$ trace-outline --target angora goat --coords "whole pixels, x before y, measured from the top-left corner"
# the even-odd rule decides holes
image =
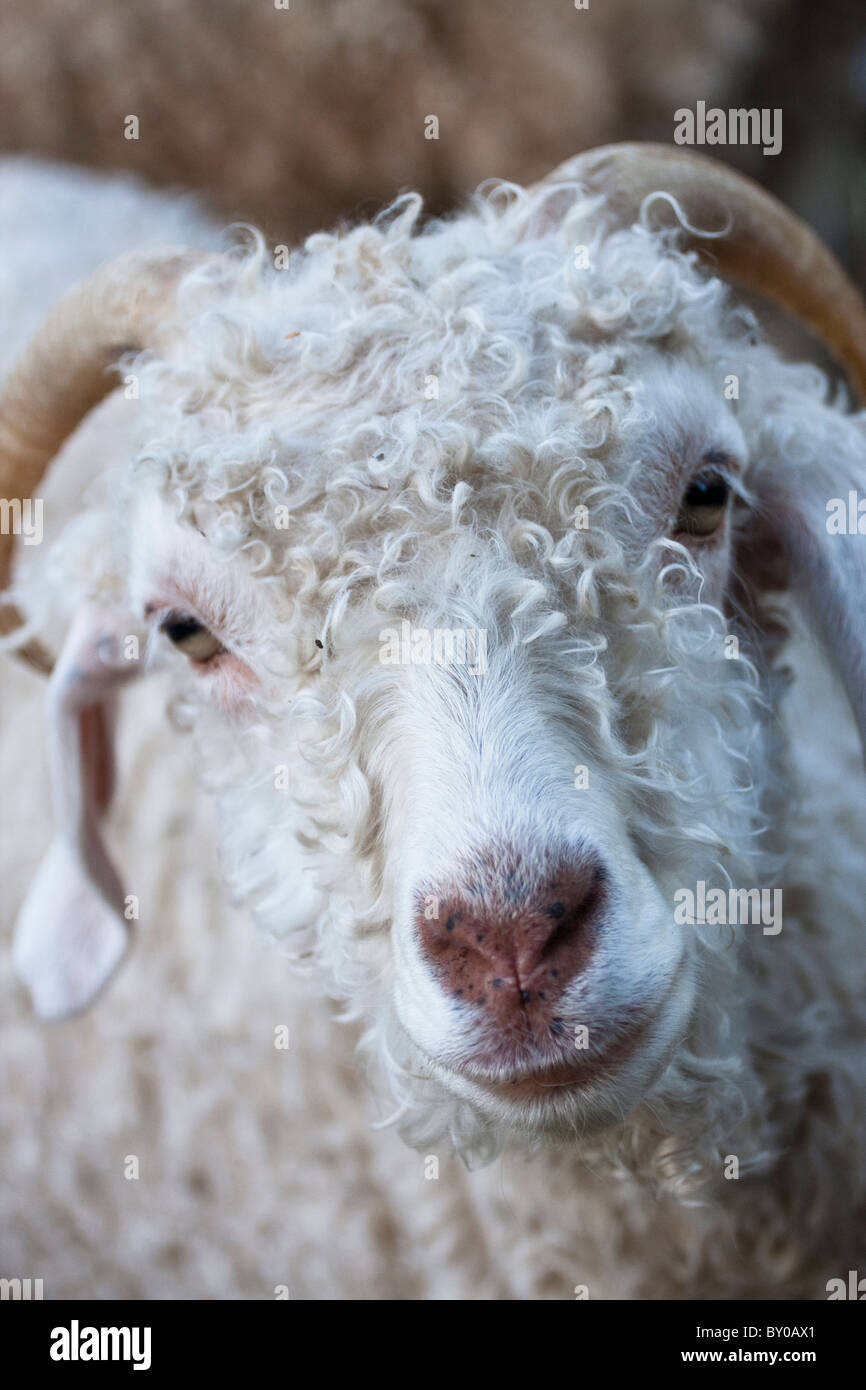
[[[159,667],[175,673],[174,718],[190,730],[220,814],[228,891],[363,1027],[363,1063],[388,1116],[422,1153],[456,1152],[483,1169],[471,1178],[489,1230],[495,1225],[496,1156],[507,1149],[529,1159],[509,1198],[524,1236],[590,1296],[819,1297],[864,1256],[863,777],[855,724],[864,727],[864,546],[857,502],[866,464],[866,415],[851,413],[849,392],[866,388],[866,308],[812,232],[755,186],[708,159],[656,146],[616,146],[577,157],[537,187],[488,186],[461,215],[424,225],[419,197],[404,196],[371,224],[313,237],[288,259],[256,237],[223,254],[195,249],[127,253],[83,280],[52,308],[7,378],[0,408],[0,487],[22,532],[47,462],[118,379],[123,383],[71,442],[105,462],[74,519],[28,550],[3,612],[8,643],[46,670],[57,836],[19,915],[13,958],[44,1017],[83,1009],[123,957],[139,904],[104,848],[100,822],[111,795],[111,705],[120,686]],[[811,341],[786,361],[779,307],[822,342],[839,370],[815,364]],[[552,1229],[538,1230],[535,1190]]]

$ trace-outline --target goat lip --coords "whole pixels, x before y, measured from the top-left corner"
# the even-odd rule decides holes
[[[603,1047],[579,1059],[559,1057],[556,1061],[536,1061],[535,1066],[506,1065],[503,1057],[475,1055],[439,1068],[442,1079],[448,1073],[473,1089],[499,1101],[510,1102],[516,1106],[529,1102],[554,1104],[558,1097],[579,1089],[609,1082],[612,1076],[635,1060],[635,1054],[645,1047],[654,1052],[658,1024],[669,1013],[672,1000],[683,984],[684,961],[681,956],[660,998],[635,1009],[628,1020],[620,1020],[618,1028],[608,1027]]]
[[[473,1082],[490,1094],[509,1101],[519,1101],[552,1098],[557,1093],[583,1085],[602,1076],[607,1070],[606,1057],[600,1057],[594,1061],[588,1059],[581,1064],[567,1063],[554,1064],[513,1078],[495,1079],[472,1077]]]
[[[579,1060],[563,1060],[541,1065],[513,1076],[493,1076],[474,1073],[468,1068],[463,1069],[464,1076],[489,1094],[512,1102],[551,1099],[564,1091],[607,1079],[612,1071],[629,1061],[636,1050],[650,1033],[656,1017],[655,1011],[646,1011],[624,1035],[612,1041],[604,1050]]]

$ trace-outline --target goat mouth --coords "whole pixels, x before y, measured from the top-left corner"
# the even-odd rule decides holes
[[[628,1061],[641,1042],[649,1027],[650,1020],[646,1019],[641,1025],[627,1036],[614,1043],[601,1054],[588,1057],[579,1062],[570,1061],[552,1064],[512,1077],[491,1079],[471,1078],[490,1094],[512,1102],[553,1099],[564,1091],[604,1081],[617,1068]]]
[[[610,1074],[628,1062],[648,1036],[656,1019],[656,1011],[649,1011],[641,1016],[625,1034],[614,1040],[602,1051],[591,1054],[579,1060],[571,1059],[548,1063],[510,1075],[506,1073],[495,1076],[478,1072],[470,1065],[460,1069],[462,1076],[489,1095],[512,1103],[552,1100],[566,1091],[599,1083],[609,1078]]]
[[[686,1013],[674,1002],[684,988],[684,962],[680,959],[661,997],[632,1011],[631,1016],[608,1029],[608,1036],[601,1046],[579,1058],[572,1056],[521,1064],[501,1057],[498,1063],[491,1054],[450,1060],[448,1064],[431,1061],[432,1068],[444,1082],[466,1094],[467,1086],[479,1100],[481,1095],[519,1107],[531,1104],[537,1114],[539,1107],[555,1106],[557,1099],[579,1090],[588,1092],[610,1081],[611,1077],[626,1070],[643,1052],[650,1071],[664,1066],[684,1033]],[[659,1047],[659,1028],[665,1045]]]
[[[502,1071],[492,1076],[472,1067],[470,1062],[462,1071],[462,1075],[490,1097],[517,1105],[533,1102],[553,1105],[558,1097],[579,1089],[588,1089],[608,1082],[614,1074],[620,1073],[644,1050],[648,1063],[657,1051],[658,1026],[670,1013],[671,1002],[682,983],[681,961],[661,998],[652,1005],[638,1009],[619,1033],[614,1033],[606,1044],[581,1058],[562,1058],[530,1068],[514,1069],[512,1075]],[[675,1045],[679,1032],[675,1029],[663,1054],[667,1056]]]

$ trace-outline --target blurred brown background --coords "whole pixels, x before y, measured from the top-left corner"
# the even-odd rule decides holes
[[[528,182],[582,147],[617,139],[672,140],[674,110],[702,98],[710,104],[783,108],[784,148],[776,158],[736,146],[716,152],[757,176],[817,226],[862,280],[866,281],[866,8],[862,0],[592,0],[581,11],[569,0],[351,0],[261,0],[0,0],[0,150],[43,154],[100,168],[135,171],[157,184],[199,188],[222,217],[255,221],[280,240],[291,241],[340,217],[367,215],[405,186],[420,187],[433,211],[445,210],[483,179],[496,175]],[[140,139],[123,139],[124,116],[139,116]],[[424,139],[424,119],[434,113],[440,120],[439,140]]]

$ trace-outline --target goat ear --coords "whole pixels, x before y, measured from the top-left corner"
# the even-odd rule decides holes
[[[761,514],[746,543],[753,553],[749,563],[753,573],[763,571],[763,585],[767,587],[767,576],[778,575],[780,561],[789,586],[823,645],[845,687],[866,753],[866,417],[836,417],[810,463],[793,468],[781,460],[760,469],[756,485]]]
[[[90,606],[78,614],[49,683],[47,709],[55,837],[29,889],[16,923],[12,960],[18,975],[29,987],[37,1014],[49,1020],[68,1016],[88,1006],[114,972],[129,945],[129,925],[124,916],[124,891],[104,844],[100,827],[112,795],[114,775],[112,736],[114,698],[117,688],[139,673],[139,634],[124,615]]]

